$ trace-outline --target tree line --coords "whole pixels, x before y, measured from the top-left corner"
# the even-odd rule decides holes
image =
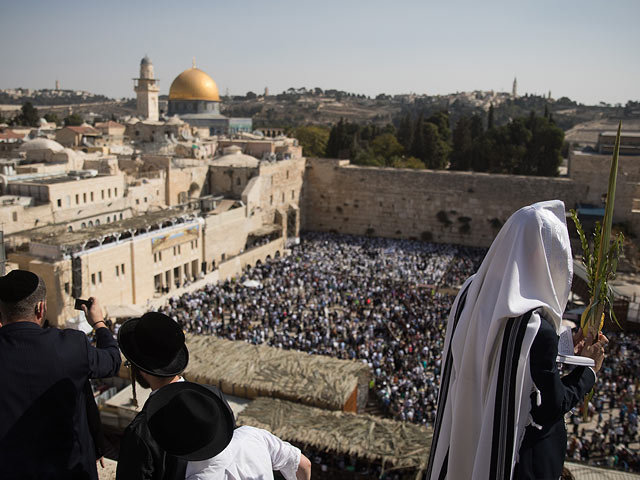
[[[305,156],[350,159],[353,164],[373,166],[422,169],[445,169],[497,173],[545,176],[556,176],[562,158],[561,154],[564,141],[564,131],[557,126],[548,110],[541,117],[532,112],[527,116],[516,118],[501,126],[495,125],[494,111],[491,107],[485,116],[474,114],[459,118],[454,129],[450,129],[449,112],[442,110],[427,116],[422,112],[416,115],[411,112],[407,113],[393,124],[382,127],[374,124],[359,124],[341,120],[330,128],[319,126],[305,126],[294,129],[291,133],[300,141]]]
[[[13,117],[5,119],[0,111],[0,123],[4,123],[6,121],[8,125],[13,126],[39,127],[41,117],[37,109],[33,106],[31,102],[25,102],[22,106],[20,112],[15,114]],[[66,126],[77,126],[82,125],[84,121],[82,117],[78,113],[73,113],[63,118],[62,123]],[[51,123],[60,124],[60,120],[55,113],[47,113],[42,118]]]

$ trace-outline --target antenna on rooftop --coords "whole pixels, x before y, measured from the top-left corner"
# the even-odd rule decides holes
[[[196,56],[192,57],[192,68],[196,68],[196,62],[195,57]]]

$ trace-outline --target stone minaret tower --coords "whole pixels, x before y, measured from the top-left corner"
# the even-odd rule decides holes
[[[512,97],[517,97],[517,78],[514,77],[513,85],[512,90]]]
[[[140,78],[134,79],[137,83],[134,84],[134,89],[137,95],[137,114],[145,119],[154,120],[158,121],[159,117],[158,98],[159,88],[154,77],[154,73],[153,66],[149,58],[146,56],[141,60],[140,67]]]

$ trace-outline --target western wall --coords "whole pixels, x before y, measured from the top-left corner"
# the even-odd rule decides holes
[[[593,185],[565,177],[554,178],[463,172],[399,169],[355,166],[347,160],[323,159],[308,159],[302,194],[302,229],[397,238],[413,238],[443,243],[450,243],[474,246],[489,246],[504,221],[518,208],[541,200],[562,199],[569,210],[589,198],[600,198],[606,191],[609,161],[595,162],[574,158],[571,163],[572,173],[578,178],[597,177]],[[632,208],[636,187],[634,174],[627,182],[625,172],[634,167],[632,159],[621,159],[616,202],[616,221],[630,221],[634,227],[638,222]]]

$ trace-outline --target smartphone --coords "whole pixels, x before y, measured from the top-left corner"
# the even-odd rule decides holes
[[[90,309],[92,304],[91,300],[75,299],[75,303],[74,308],[77,310],[82,310],[82,305],[86,305],[87,309]]]

